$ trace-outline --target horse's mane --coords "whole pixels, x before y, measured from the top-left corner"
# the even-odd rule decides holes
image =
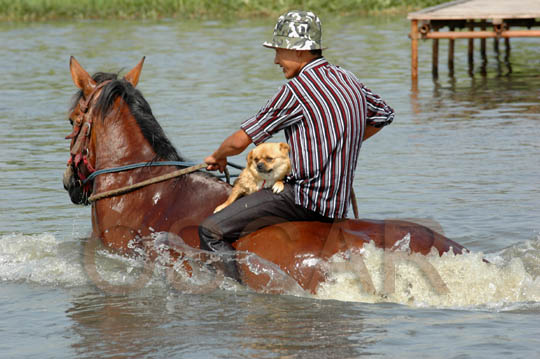
[[[104,86],[101,94],[96,103],[96,111],[101,114],[102,119],[105,117],[117,97],[121,97],[129,107],[130,111],[136,120],[145,138],[149,142],[156,153],[156,160],[159,159],[171,161],[185,161],[166,136],[162,128],[153,115],[150,106],[144,98],[140,91],[133,87],[129,82],[122,78],[118,80],[118,74],[110,73],[98,72],[91,77],[98,83],[110,80],[111,82]],[[73,97],[72,110],[76,105],[83,96],[82,89]]]

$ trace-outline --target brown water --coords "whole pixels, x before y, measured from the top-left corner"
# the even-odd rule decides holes
[[[410,91],[408,23],[401,17],[337,18],[324,19],[327,59],[356,73],[369,88],[382,95],[397,112],[396,122],[364,144],[354,185],[362,218],[420,218],[439,223],[446,235],[468,247],[473,253],[459,257],[428,258],[448,288],[448,294],[436,293],[413,265],[398,266],[393,294],[380,295],[382,252],[368,246],[362,256],[378,292],[374,296],[364,292],[352,270],[335,270],[330,282],[314,297],[296,291],[282,296],[253,293],[226,283],[220,289],[204,295],[188,294],[174,290],[158,272],[145,288],[123,296],[97,289],[82,265],[83,241],[90,231],[90,209],[72,205],[60,182],[67,155],[69,126],[66,117],[69,100],[75,92],[68,69],[69,55],[74,55],[90,72],[127,70],[147,55],[139,86],[171,140],[185,156],[199,162],[246,118],[256,112],[284,80],[280,70],[272,64],[273,53],[259,45],[270,36],[274,19],[237,22],[73,22],[38,24],[1,24],[0,143],[0,312],[0,351],[3,357],[76,357],[297,358],[310,357],[351,358],[366,354],[378,357],[524,357],[537,355],[540,333],[537,322],[540,298],[540,45],[538,39],[517,39],[512,41],[511,70],[490,51],[486,76],[468,76],[465,42],[457,42],[455,78],[450,78],[442,65],[438,82],[430,76],[430,42],[421,43],[419,92]],[[102,256],[103,274],[111,283],[123,283],[141,264],[110,255]],[[331,264],[339,268],[339,257]],[[481,262],[484,255],[492,264]],[[243,155],[233,161],[243,163]]]

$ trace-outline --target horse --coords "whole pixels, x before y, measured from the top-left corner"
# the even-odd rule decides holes
[[[74,204],[91,205],[92,237],[100,240],[104,246],[124,255],[132,255],[134,246],[149,248],[148,243],[153,241],[156,233],[168,233],[181,240],[192,249],[199,249],[198,225],[230,194],[231,186],[221,179],[200,169],[175,177],[115,193],[117,189],[165,176],[186,167],[178,164],[186,161],[174,147],[153,115],[150,107],[140,91],[136,89],[145,57],[121,79],[117,74],[98,72],[91,77],[75,58],[70,57],[70,70],[73,82],[80,89],[74,96],[68,117],[73,131],[65,138],[71,140],[69,160],[63,178],[63,184]],[[373,242],[377,247],[392,251],[401,246],[405,237],[408,252],[426,254],[434,250],[440,255],[450,251],[459,255],[466,248],[427,227],[412,222],[396,220],[345,219],[334,223],[306,222],[284,222],[246,233],[234,243],[242,284],[257,290],[264,290],[271,279],[267,274],[253,272],[242,258],[249,254],[274,264],[304,290],[314,294],[327,277],[322,266],[304,265],[307,258],[322,262],[339,253],[360,251],[366,243]],[[182,257],[177,252],[175,258]]]

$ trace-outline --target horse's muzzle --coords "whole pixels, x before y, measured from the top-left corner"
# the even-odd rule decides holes
[[[87,205],[90,204],[88,200],[88,195],[83,189],[81,181],[77,179],[74,173],[72,165],[68,165],[63,175],[63,185],[66,191],[68,191],[71,201],[75,204]]]

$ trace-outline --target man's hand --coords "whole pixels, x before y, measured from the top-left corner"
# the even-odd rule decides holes
[[[217,159],[212,155],[205,158],[204,161],[208,166],[207,165],[207,170],[213,171],[218,170],[222,172],[226,169],[227,162],[226,158],[222,159]]]
[[[244,130],[240,129],[225,139],[218,149],[211,155],[205,158],[204,161],[207,165],[207,170],[218,170],[222,173],[225,169],[227,164],[227,157],[239,154],[251,143],[251,140]]]

